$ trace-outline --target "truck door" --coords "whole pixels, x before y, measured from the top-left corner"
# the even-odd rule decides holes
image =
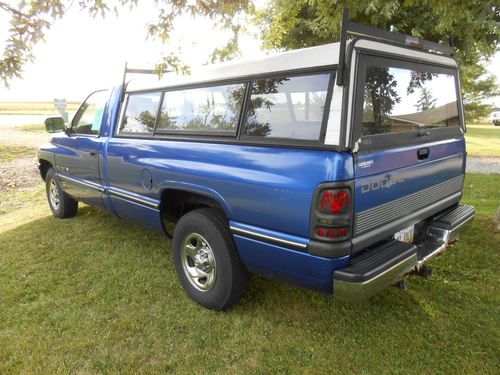
[[[93,92],[79,108],[73,119],[68,137],[59,137],[57,141],[66,151],[56,156],[56,164],[59,177],[65,191],[76,199],[92,205],[103,206],[103,202],[101,197],[102,187],[99,165],[100,152],[102,145],[100,131],[105,107],[110,94],[108,90]]]
[[[355,144],[355,191],[353,245],[354,251],[359,250],[378,240],[392,236],[403,241],[412,241],[416,232],[414,225],[457,203],[461,197],[464,178],[465,152],[462,109],[456,63],[452,58],[437,57],[422,53],[421,57],[413,59],[384,55],[374,52],[358,53],[358,63],[352,140]]]

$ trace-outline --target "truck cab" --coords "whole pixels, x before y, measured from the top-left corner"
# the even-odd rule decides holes
[[[62,218],[75,216],[79,201],[102,208],[116,217],[143,225],[173,238],[172,247],[174,261],[180,281],[189,296],[209,309],[226,309],[244,295],[251,273],[283,280],[354,302],[363,301],[413,272],[420,272],[430,258],[442,253],[475,216],[474,207],[461,205],[466,160],[465,127],[458,66],[450,47],[350,22],[345,14],[341,42],[278,54],[257,60],[228,63],[203,69],[186,78],[167,75],[164,81],[126,81],[112,89],[94,92],[85,100],[66,129],[58,119],[47,120],[47,130],[59,132],[38,153],[42,178],[46,181],[48,202],[55,216]],[[149,72],[126,68],[125,74]],[[173,234],[168,223],[175,223]]]

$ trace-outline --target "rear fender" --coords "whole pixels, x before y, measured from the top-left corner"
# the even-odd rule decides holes
[[[164,192],[164,191],[168,189],[173,189],[180,190],[201,195],[211,199],[218,203],[223,210],[227,218],[231,219],[232,215],[232,211],[230,207],[222,196],[216,191],[212,189],[200,185],[183,182],[175,181],[165,181],[159,184],[160,197]]]

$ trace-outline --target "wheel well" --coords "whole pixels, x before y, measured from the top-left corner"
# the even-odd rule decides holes
[[[46,160],[42,159],[40,159],[39,162],[39,169],[41,177],[45,182],[45,180],[48,169],[52,167],[52,164]]]
[[[206,207],[218,209],[226,217],[224,210],[218,202],[212,198],[196,193],[174,189],[166,189],[162,194],[160,206],[163,218],[168,221],[175,223],[185,214],[195,209]]]

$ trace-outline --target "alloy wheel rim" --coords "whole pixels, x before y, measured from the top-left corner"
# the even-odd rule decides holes
[[[185,275],[191,284],[199,291],[206,292],[212,289],[215,284],[216,278],[216,260],[212,248],[206,239],[197,233],[189,233],[185,238],[183,242],[182,253],[182,264]]]
[[[56,183],[53,179],[50,181],[49,192],[49,198],[51,205],[54,209],[58,209],[60,204],[60,200],[59,191]]]

